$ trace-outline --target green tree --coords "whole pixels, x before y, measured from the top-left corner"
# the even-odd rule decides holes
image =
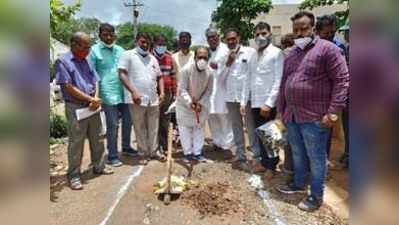
[[[219,5],[212,15],[212,21],[215,22],[217,27],[221,29],[222,32],[231,27],[237,28],[241,34],[241,38],[244,43],[248,43],[249,39],[253,38],[254,26],[255,26],[251,21],[256,18],[257,18],[260,13],[268,13],[272,8],[272,0],[216,0],[221,3]]]
[[[169,50],[174,50],[174,44],[176,40],[177,32],[173,27],[165,25],[165,26],[157,24],[144,23],[140,23],[138,27],[138,32],[144,32],[149,33],[152,39],[156,34],[160,34],[160,33],[164,34],[167,38],[168,39],[167,46]],[[130,49],[134,47],[133,32],[133,30],[132,23],[128,22],[117,26],[117,34],[118,36],[117,43],[126,49]]]
[[[303,10],[307,9],[311,10],[317,7],[324,6],[326,6],[336,4],[347,4],[347,9],[343,11],[341,11],[335,12],[335,16],[336,14],[338,20],[337,23],[337,28],[341,27],[349,22],[349,0],[305,0],[300,4],[299,9]]]
[[[77,0],[73,5],[67,6],[60,0],[50,0],[50,31],[51,35],[61,32],[64,23],[68,21],[76,12],[80,10],[81,5],[81,1]]]
[[[58,30],[53,34],[53,38],[54,38],[65,44],[68,44],[71,36],[77,31],[81,31],[87,33],[95,42],[98,38],[98,29],[101,23],[101,21],[96,18],[79,18],[77,19],[73,18],[68,19],[70,20],[60,23]]]

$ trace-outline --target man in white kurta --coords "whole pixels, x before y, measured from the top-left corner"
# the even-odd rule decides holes
[[[255,28],[255,41],[257,45],[257,54],[250,63],[250,90],[251,94],[250,98],[251,106],[251,111],[254,122],[255,128],[260,126],[271,120],[275,119],[276,115],[276,110],[275,108],[281,80],[283,72],[283,66],[284,58],[282,50],[276,47],[272,43],[272,39],[270,25],[264,22],[259,22]],[[253,149],[260,153],[260,160],[254,161],[253,167],[253,171],[258,172],[264,171],[268,168],[267,175],[270,178],[275,170],[279,161],[279,157],[269,157],[266,153],[266,149],[255,134],[255,130],[253,129],[249,131],[249,135],[253,137],[252,148]]]
[[[186,162],[197,160],[204,163],[206,160],[202,154],[202,149],[204,145],[204,128],[205,122],[208,118],[209,110],[209,99],[212,92],[212,79],[208,65],[208,49],[204,47],[199,47],[195,53],[194,61],[186,65],[181,71],[181,77],[179,81],[179,85],[180,91],[177,98],[176,107],[176,115],[182,147],[184,152]]]
[[[213,80],[213,86],[212,93],[210,99],[210,113],[208,123],[212,136],[212,140],[214,145],[216,149],[228,150],[231,149],[234,143],[232,127],[231,122],[228,117],[228,112],[227,107],[225,102],[226,92],[226,88],[221,79],[219,79],[223,76],[220,76],[224,66],[223,59],[227,57],[229,50],[226,44],[220,42],[219,34],[215,28],[209,28],[206,32],[206,36],[211,53],[211,57],[209,61],[209,66],[210,64]]]
[[[129,108],[134,127],[137,143],[138,150],[144,154],[144,158],[140,162],[145,165],[149,162],[148,161],[154,158],[164,161],[166,159],[161,154],[157,154],[158,144],[159,114],[159,104],[164,98],[164,91],[163,80],[157,59],[148,52],[150,40],[149,34],[139,33],[136,38],[136,48],[124,52],[119,61],[119,75],[124,87],[125,102],[129,104]],[[159,85],[160,95],[157,94],[157,80],[159,77]]]

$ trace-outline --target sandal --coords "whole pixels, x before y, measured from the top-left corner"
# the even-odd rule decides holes
[[[71,180],[70,183],[70,188],[73,190],[82,190],[83,188],[83,186],[80,180]]]

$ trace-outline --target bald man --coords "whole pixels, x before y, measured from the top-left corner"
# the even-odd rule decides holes
[[[90,144],[91,158],[94,174],[110,174],[114,173],[111,169],[105,166],[103,158],[104,148],[103,136],[101,134],[101,122],[99,112],[86,119],[77,120],[76,114],[76,110],[87,107],[93,111],[97,110],[100,106],[102,102],[98,96],[97,83],[99,79],[97,73],[88,62],[86,58],[90,52],[91,44],[91,40],[89,36],[82,32],[76,32],[71,38],[70,43],[71,51],[62,56],[56,62],[56,82],[61,86],[61,90],[65,101],[65,112],[68,123],[68,163],[69,167],[67,173],[71,189],[76,190],[81,190],[83,188],[80,176],[80,169],[85,139],[88,138]]]

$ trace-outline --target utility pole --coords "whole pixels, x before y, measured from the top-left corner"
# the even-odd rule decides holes
[[[138,30],[138,20],[139,12],[138,7],[143,6],[145,6],[144,5],[140,3],[139,4],[137,0],[134,0],[130,1],[124,1],[124,6],[127,7],[133,7],[133,36],[134,40],[135,40]]]

